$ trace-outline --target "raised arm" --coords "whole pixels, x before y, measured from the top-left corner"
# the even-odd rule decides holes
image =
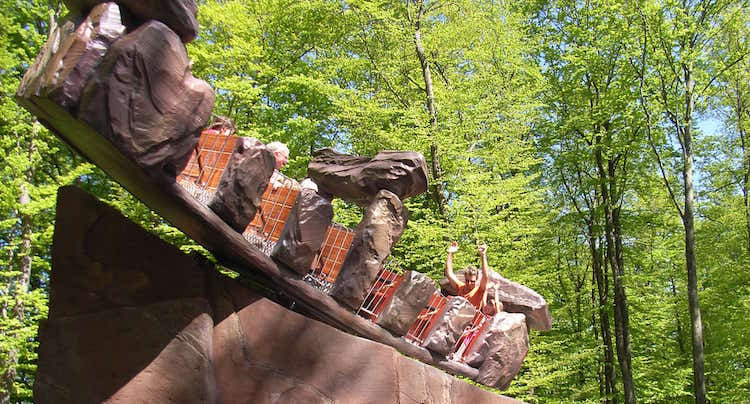
[[[474,289],[474,293],[480,293],[482,296],[482,307],[485,303],[487,298],[487,287],[489,279],[489,268],[486,255],[487,245],[483,242],[477,245],[478,252],[481,258],[481,278],[477,284]]]
[[[449,246],[447,250],[448,254],[446,259],[446,263],[445,274],[450,283],[454,288],[459,289],[463,287],[464,283],[457,278],[453,270],[453,257],[454,253],[458,250],[458,245],[456,242],[452,242]]]

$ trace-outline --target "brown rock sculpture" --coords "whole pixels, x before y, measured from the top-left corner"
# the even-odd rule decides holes
[[[313,178],[320,188],[321,192],[329,193],[348,201],[352,201],[362,206],[367,206],[377,192],[383,189],[388,190],[396,195],[402,200],[419,194],[427,190],[428,178],[426,164],[423,156],[419,153],[414,152],[384,151],[379,153],[372,159],[348,155],[326,148],[315,152],[314,157],[308,165],[308,175]]]
[[[425,307],[436,290],[434,282],[428,276],[416,271],[407,271],[404,275],[403,280],[394,293],[394,294],[378,318],[376,323],[381,326],[387,329],[396,335],[401,336],[406,335],[412,325],[416,320],[421,310]]]
[[[16,95],[27,99],[33,96],[48,98],[73,113],[78,104],[81,92],[94,70],[101,62],[113,42],[124,34],[126,28],[122,22],[119,5],[112,2],[97,5],[85,19],[78,25],[71,19],[64,20],[59,24],[32,66],[24,77]]]
[[[408,358],[389,347],[351,335],[291,311],[262,297],[203,262],[190,257],[129,221],[118,212],[77,188],[65,187],[59,191],[54,240],[49,319],[41,326],[38,367],[35,377],[34,402],[45,403],[167,403],[320,403],[382,402],[421,403],[515,403],[519,401],[485,391],[429,366]]]
[[[526,317],[526,322],[529,328],[541,331],[547,331],[551,330],[551,317],[546,300],[534,290],[505,278],[493,271],[490,274],[491,279],[488,288],[497,288],[499,298],[504,307],[503,310],[507,312],[518,313],[523,313]],[[440,284],[442,293],[446,295],[455,295],[456,293],[447,278],[442,278]],[[461,270],[456,275],[462,282],[464,274]]]
[[[549,331],[552,327],[552,321],[547,302],[542,296],[530,288],[507,279],[494,272],[491,273],[491,287],[497,288],[500,301],[503,303],[503,310],[510,313],[523,313],[526,317],[526,323],[529,328],[542,331]]]
[[[370,288],[375,281],[384,261],[390,253],[393,246],[399,239],[406,225],[408,215],[408,211],[396,194],[386,190],[381,190],[377,194],[365,213],[362,220],[355,230],[355,235],[331,294],[336,300],[353,309],[358,308],[366,297]]]
[[[455,345],[467,326],[470,325],[476,313],[475,307],[466,299],[460,296],[453,296],[448,299],[445,307],[440,315],[435,321],[428,335],[425,339],[422,345],[426,348],[432,351],[445,356],[452,352]]]
[[[116,0],[116,2],[126,9],[137,20],[130,24],[134,27],[149,20],[156,20],[162,22],[179,35],[182,41],[186,43],[191,41],[197,36],[199,28],[197,18],[198,7],[196,0]],[[64,0],[65,4],[72,13],[84,15],[92,8],[105,1],[99,0]]]
[[[174,32],[160,22],[151,21],[117,41],[111,48],[82,93],[78,116],[107,138],[121,151],[143,168],[161,170],[173,178],[184,168],[213,108],[214,95],[209,85],[191,75],[185,47]]]
[[[266,148],[264,144],[254,138],[242,138],[237,144],[221,177],[215,193],[208,206],[229,225],[238,232],[242,233],[255,216],[260,205],[263,193],[267,187],[275,166],[275,160],[272,152]]]
[[[273,258],[282,262],[299,274],[304,275],[310,271],[315,255],[321,247],[328,227],[331,223],[333,216],[333,209],[330,200],[322,196],[312,189],[303,189],[299,194],[285,224],[280,237],[271,254]]]
[[[466,356],[466,363],[474,367],[478,367],[480,371],[477,381],[486,385],[502,389],[506,389],[521,367],[529,348],[529,341],[525,318],[522,314],[501,312],[489,318],[477,341],[473,344]]]

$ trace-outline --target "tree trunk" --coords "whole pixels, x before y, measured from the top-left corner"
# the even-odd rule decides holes
[[[592,312],[591,313],[591,328],[594,334],[594,338],[597,342],[599,339],[599,331],[597,328],[597,322],[596,309],[598,305],[596,296],[595,285],[595,270],[592,264],[592,287],[590,292]],[[609,386],[605,386],[604,373],[604,356],[602,351],[602,356],[599,356],[597,367],[597,376],[599,391],[599,401],[607,401],[605,391]]]
[[[31,203],[31,199],[29,188],[34,181],[35,169],[33,161],[36,150],[36,146],[35,141],[40,125],[36,120],[32,124],[32,129],[27,151],[28,155],[29,166],[25,173],[25,182],[20,185],[19,208],[19,215],[21,223],[21,241],[18,254],[20,258],[20,274],[17,279],[15,287],[16,296],[28,293],[32,266],[32,256],[31,245],[33,217],[23,209]],[[24,320],[22,311],[19,315],[19,319]],[[24,306],[20,303],[16,303],[17,306]]]
[[[744,83],[735,82],[734,89],[736,93],[736,103],[735,108],[738,132],[742,154],[742,178],[741,189],[743,196],[746,233],[748,237],[746,245],[746,250],[750,258],[750,200],[748,194],[748,186],[750,182],[750,151],[747,150],[747,134],[743,123],[745,119],[745,108],[744,101],[742,96],[743,92],[742,87]]]
[[[635,388],[632,376],[632,362],[631,364],[632,353],[629,318],[629,309],[625,287],[622,281],[624,274],[623,247],[622,246],[622,228],[620,220],[620,209],[613,196],[617,193],[616,186],[617,182],[616,169],[616,164],[611,160],[608,161],[610,195],[612,222],[612,227],[615,244],[615,260],[617,264],[617,275],[614,277],[615,281],[615,308],[619,309],[622,327],[622,348],[627,367],[628,380],[623,382],[627,385],[625,388],[626,392],[625,396],[628,403],[635,403]],[[624,168],[622,175],[627,175]]]
[[[21,211],[24,207],[30,203],[30,198],[27,184],[23,183],[20,187],[21,194],[19,198],[21,227],[22,231],[21,236],[21,240],[18,251],[18,256],[20,257],[19,274],[14,283],[14,293],[16,300],[14,310],[17,317],[22,323],[25,317],[25,310],[22,298],[28,291],[29,283],[31,272],[32,257],[31,252],[32,220],[31,216]]]
[[[20,274],[17,279],[15,289],[17,294],[24,294],[28,292],[32,261],[31,250],[32,222],[32,217],[24,211],[19,214],[21,222],[21,241],[18,255],[20,258]],[[26,183],[20,185],[20,191],[19,204],[22,209],[31,203],[28,187]]]
[[[583,280],[577,272],[576,275],[575,295],[576,303],[576,330],[577,338],[582,347],[584,345],[583,326],[583,320],[582,303],[583,297],[582,292],[586,277],[586,272],[584,272]],[[581,386],[585,384],[586,374],[586,368],[582,360],[579,366],[579,383]],[[578,260],[576,256],[576,264]],[[577,264],[575,268],[579,268]]]
[[[29,188],[34,176],[33,156],[35,149],[34,141],[39,124],[34,122],[32,128],[32,133],[29,141],[28,152],[29,166],[25,173],[25,181],[19,187],[19,204],[18,215],[20,220],[21,238],[15,255],[19,258],[19,270],[20,274],[8,281],[12,286],[8,291],[12,291],[15,302],[12,312],[16,319],[23,325],[25,318],[25,312],[24,295],[28,293],[32,266],[32,242],[33,218],[23,209],[31,203]],[[18,353],[14,346],[8,351],[6,360],[2,364],[3,374],[0,383],[2,390],[0,394],[0,404],[9,403],[11,398],[15,393],[14,383],[17,375]],[[3,317],[8,316],[7,309],[3,306]]]
[[[675,318],[677,335],[678,346],[681,353],[685,354],[685,350],[683,342],[682,332],[682,328],[679,316],[679,309],[676,303],[674,309],[675,314]],[[674,277],[670,275],[670,284],[672,296],[677,302],[676,296],[677,297],[675,281]]]
[[[614,311],[615,337],[618,360],[623,381],[624,394],[626,403],[631,404],[636,403],[634,385],[632,376],[631,353],[631,348],[629,332],[629,320],[626,295],[622,279],[624,273],[622,257],[621,236],[619,217],[619,210],[614,206],[616,177],[615,166],[611,160],[607,160],[607,166],[605,170],[600,143],[598,138],[595,156],[599,175],[600,187],[605,216],[606,257],[613,274],[614,296]]]
[[[693,168],[693,151],[691,130],[694,107],[694,86],[693,67],[689,65],[683,65],[684,78],[686,86],[685,99],[685,110],[684,123],[682,127],[683,153],[683,164],[682,171],[685,189],[684,198],[684,213],[683,220],[685,232],[685,253],[688,282],[687,288],[691,320],[693,363],[694,394],[697,403],[701,404],[706,403],[706,392],[704,370],[704,358],[703,335],[701,315],[699,304],[695,250],[694,209]]]
[[[438,209],[441,215],[444,215],[446,200],[441,180],[442,172],[440,162],[440,155],[438,145],[435,138],[437,127],[437,115],[434,98],[433,86],[429,62],[426,57],[422,42],[421,23],[424,11],[424,1],[420,0],[416,16],[412,22],[414,29],[414,33],[415,51],[420,63],[425,87],[426,105],[429,113],[430,135],[432,141],[430,145],[430,150],[432,190],[432,198]]]
[[[592,208],[591,212],[591,216],[588,226],[589,233],[588,238],[592,261],[592,266],[598,294],[598,306],[602,344],[602,348],[604,356],[604,370],[606,403],[617,403],[616,378],[614,364],[614,355],[612,345],[608,306],[608,282],[606,282],[600,248],[597,245],[597,238],[594,232],[594,218],[595,212]]]
[[[742,190],[744,205],[744,209],[746,232],[748,237],[746,247],[749,258],[750,256],[750,200],[748,196],[748,186],[750,182],[750,152],[746,149],[745,144],[746,137],[745,133],[741,133],[743,161],[743,169]]]
[[[15,348],[11,348],[7,354],[7,359],[4,361],[0,361],[0,365],[2,365],[2,369],[5,369],[2,374],[2,379],[0,382],[3,390],[0,394],[0,404],[9,404],[11,396],[14,392],[14,382],[16,378],[16,371],[18,359]]]
[[[22,295],[27,294],[31,270],[31,240],[32,230],[31,216],[22,211],[31,202],[27,183],[23,182],[19,188],[19,205],[18,214],[21,224],[21,239],[15,254],[19,259],[19,270],[20,274],[8,280],[8,292],[12,293],[15,301],[11,312],[19,322],[23,323],[25,318],[25,308]],[[14,385],[18,363],[18,355],[15,347],[10,346],[6,358],[1,365],[4,370],[0,384],[0,404],[10,403],[11,396],[15,393]],[[3,307],[2,312],[4,320],[9,315],[7,307]],[[33,173],[31,166],[27,171],[25,176],[27,181]],[[29,154],[33,153],[33,139],[30,145]]]

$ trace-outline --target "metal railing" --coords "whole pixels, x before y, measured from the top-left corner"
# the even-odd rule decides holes
[[[296,181],[278,172],[274,171],[267,187],[262,196],[260,207],[255,217],[244,231],[242,236],[269,256],[279,238],[285,223],[293,207],[300,190],[299,185]]]
[[[417,319],[405,336],[408,341],[421,346],[429,333],[435,321],[442,312],[446,305],[447,299],[437,290],[432,296],[428,304],[420,313]]]
[[[313,260],[310,273],[306,276],[306,280],[314,286],[322,290],[327,293],[331,291],[333,284],[339,273],[354,237],[354,231],[341,225],[336,223],[332,223],[327,230],[320,250]]]
[[[487,316],[480,311],[477,311],[472,321],[465,329],[453,348],[453,352],[447,358],[459,362],[464,362],[469,351],[479,338],[480,335],[486,323]]]
[[[178,182],[184,186],[189,187],[188,191],[192,193],[197,192],[212,194],[216,189],[222,174],[235,148],[238,137],[223,134],[214,130],[206,130],[202,132],[198,143],[192,152],[191,156],[185,168],[178,177]],[[192,194],[202,201],[206,198]]]
[[[405,276],[394,271],[390,271],[386,268],[382,268],[370,289],[365,299],[357,310],[357,314],[374,322],[375,322],[393,296],[396,290],[403,280]]]

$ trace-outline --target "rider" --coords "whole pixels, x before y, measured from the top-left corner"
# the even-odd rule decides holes
[[[446,265],[445,274],[452,287],[456,290],[456,294],[464,297],[485,314],[489,315],[493,315],[502,310],[502,304],[499,300],[497,294],[497,289],[495,286],[488,294],[489,270],[486,254],[487,247],[484,241],[478,244],[477,249],[481,258],[481,278],[479,278],[479,271],[474,267],[469,267],[464,270],[464,281],[459,280],[453,270],[453,255],[458,249],[458,243],[452,242],[447,249],[448,255],[446,261]]]

